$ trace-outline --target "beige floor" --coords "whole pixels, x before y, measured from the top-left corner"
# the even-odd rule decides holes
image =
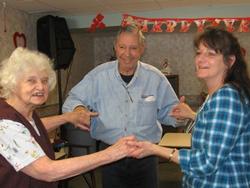
[[[180,170],[178,165],[171,163],[160,163],[159,168],[159,188],[181,188],[181,180],[182,174]],[[69,182],[68,187],[69,188],[89,188],[82,176],[79,176],[74,178]],[[96,171],[95,169],[96,185],[97,187],[95,188],[102,188],[101,184],[101,180],[100,171],[98,168]],[[90,176],[86,177],[89,178],[89,177]]]

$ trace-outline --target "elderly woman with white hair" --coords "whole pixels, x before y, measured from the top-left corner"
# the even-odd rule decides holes
[[[91,112],[86,113],[76,112],[67,113],[49,118],[40,119],[35,111],[36,107],[45,103],[48,97],[48,93],[53,89],[56,83],[56,75],[52,67],[50,59],[44,54],[19,47],[13,52],[9,58],[3,61],[1,65],[0,76],[1,95],[0,104],[0,186],[4,188],[29,188],[52,188],[57,187],[56,181],[74,176],[97,167],[120,159],[129,155],[133,148],[129,148],[125,143],[129,140],[134,140],[132,136],[121,139],[114,145],[102,151],[88,155],[72,158],[60,160],[55,160],[54,153],[49,140],[47,132],[54,129],[67,122],[73,123],[78,127],[87,130],[89,129],[90,117],[98,115],[97,113]]]

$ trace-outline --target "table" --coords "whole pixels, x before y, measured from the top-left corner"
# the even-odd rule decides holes
[[[191,146],[191,133],[165,133],[161,140],[159,144],[161,146],[169,147],[180,148],[190,148]]]

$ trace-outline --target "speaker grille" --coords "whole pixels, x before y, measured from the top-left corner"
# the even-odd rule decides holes
[[[68,28],[65,18],[58,17],[56,16],[48,15],[38,19],[37,24],[37,42],[38,50],[46,54],[51,58],[54,60],[54,68],[57,69],[67,69],[70,64],[73,58],[75,51],[75,47]]]

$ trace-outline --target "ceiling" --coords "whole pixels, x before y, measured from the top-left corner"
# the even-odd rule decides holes
[[[89,15],[99,13],[121,13],[119,14],[128,13],[142,11],[151,11],[164,9],[169,8],[177,7],[198,6],[204,6],[229,5],[250,5],[250,0],[0,0],[1,4],[12,8],[24,11],[31,14],[42,13],[52,13],[60,15]]]

